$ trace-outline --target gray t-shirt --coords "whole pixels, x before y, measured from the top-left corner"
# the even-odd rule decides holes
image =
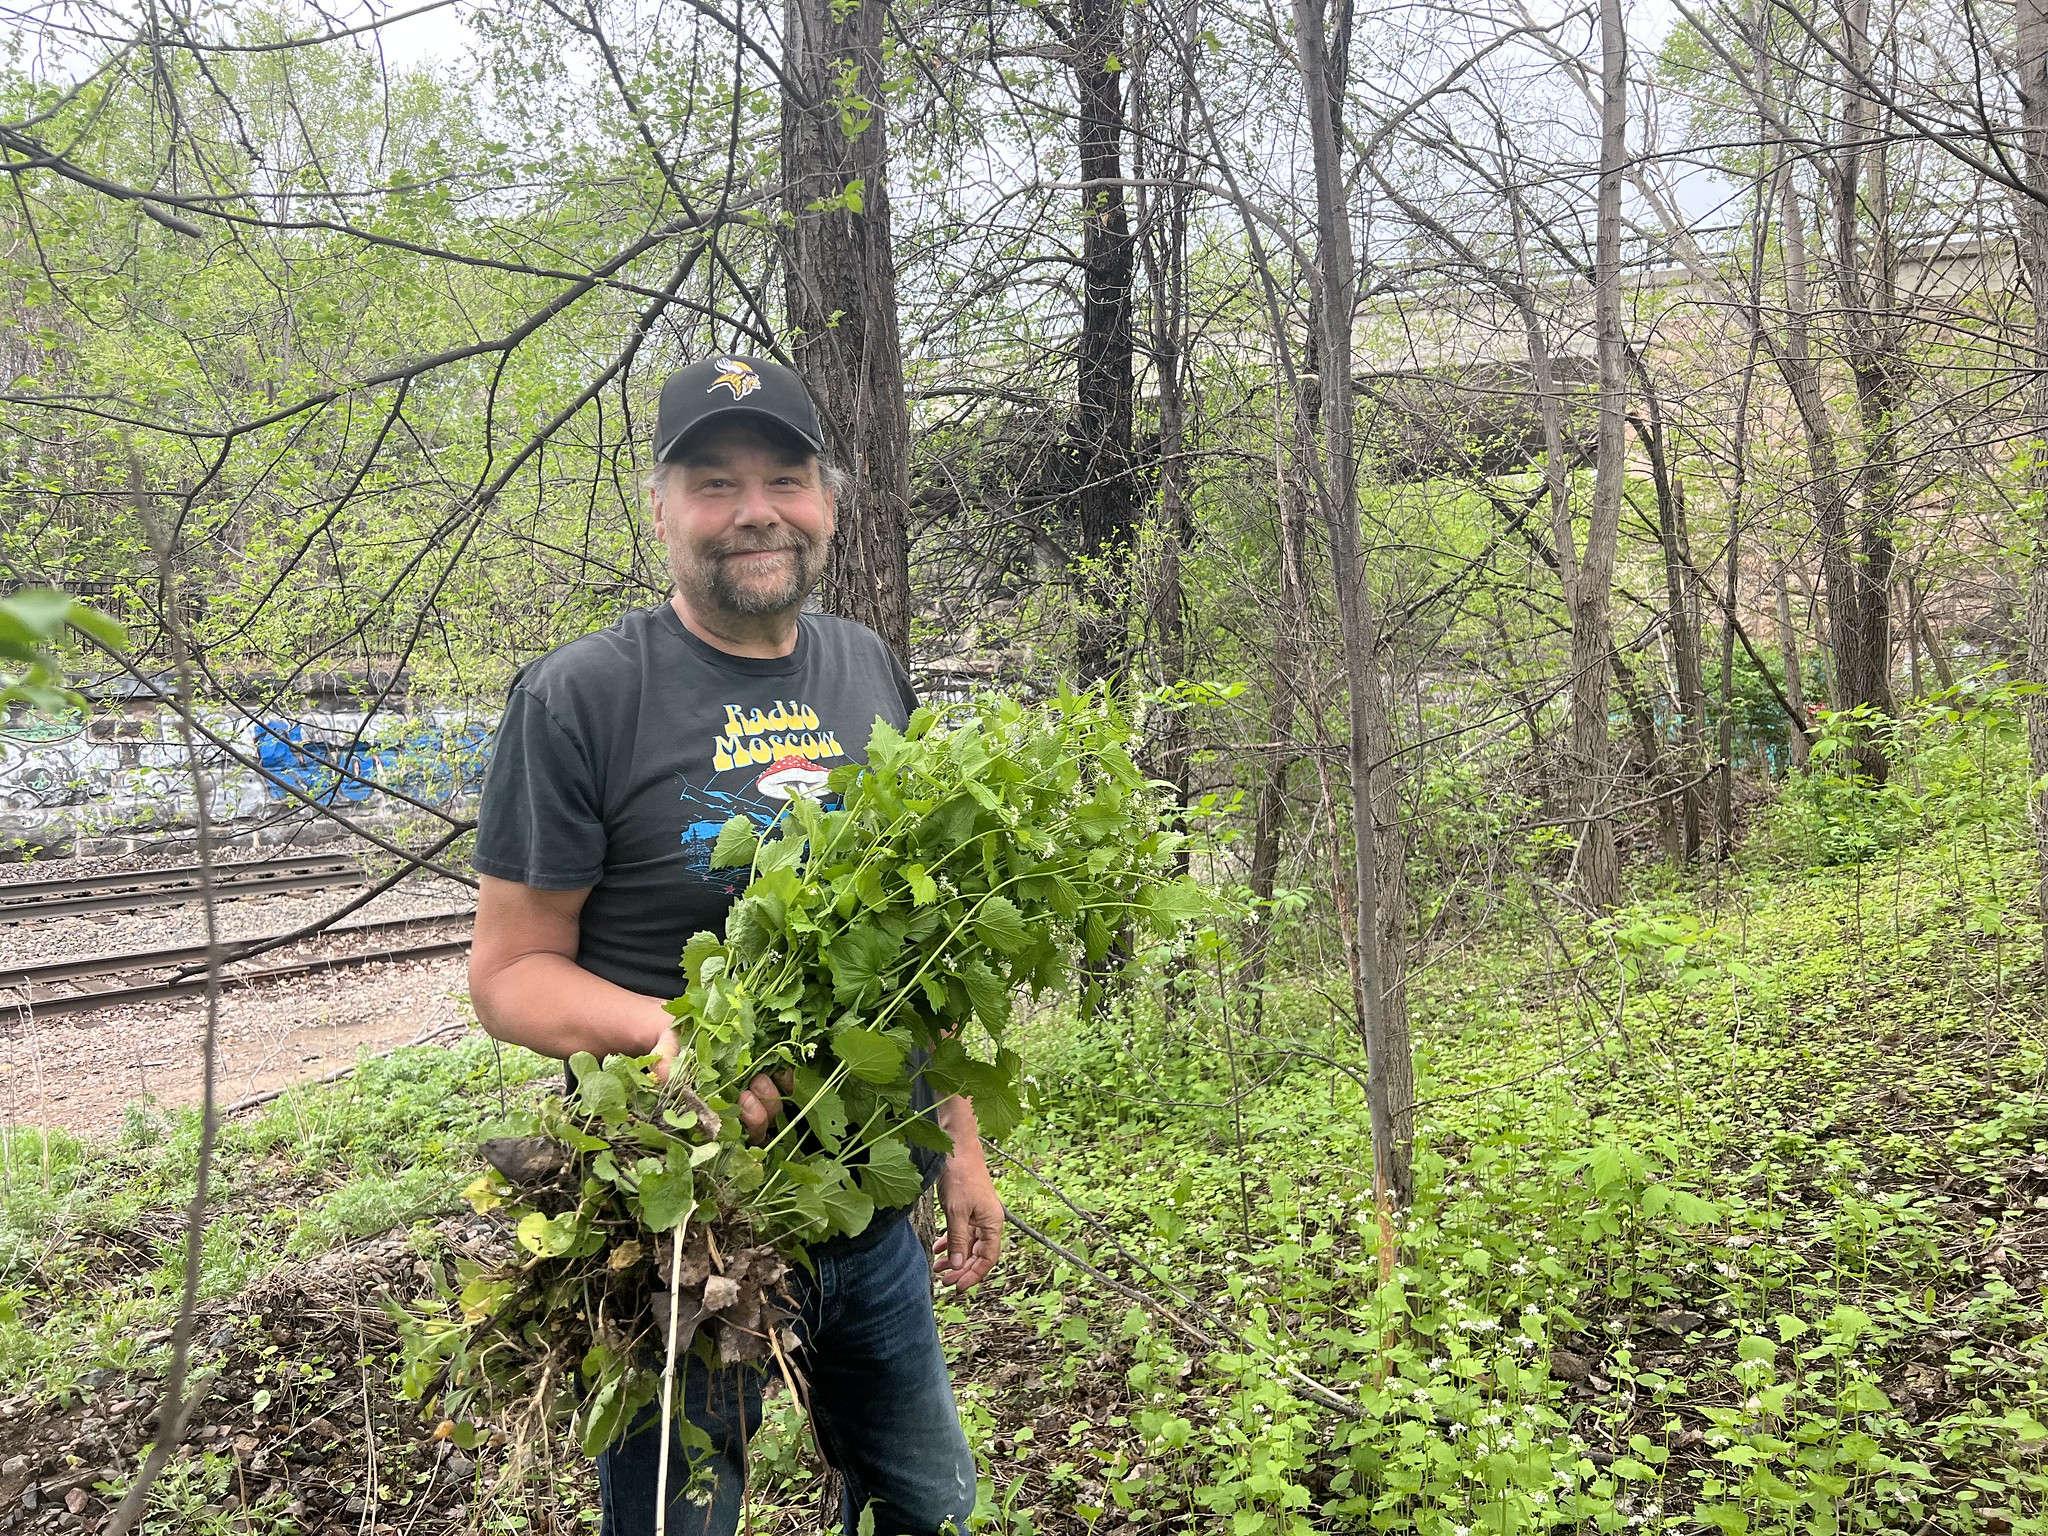
[[[909,680],[880,637],[859,624],[818,614],[801,614],[796,648],[786,658],[730,656],[690,633],[665,602],[570,643],[524,668],[512,685],[484,783],[473,863],[479,872],[545,890],[591,889],[580,918],[579,965],[634,992],[667,999],[680,991],[682,946],[699,929],[722,933],[726,913],[745,881],[744,869],[711,869],[710,853],[722,824],[739,813],[766,827],[793,789],[817,786],[833,766],[862,760],[877,716],[901,730],[917,703]]]

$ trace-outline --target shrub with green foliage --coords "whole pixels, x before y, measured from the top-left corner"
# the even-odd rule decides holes
[[[1807,770],[1790,777],[1766,821],[1766,841],[1782,856],[1814,866],[1852,865],[1893,850],[1913,838],[1938,829],[1963,831],[2010,819],[2020,812],[2022,792],[2029,778],[2023,709],[2035,686],[2011,681],[1995,668],[1930,697],[1896,721],[1864,705],[1848,711],[1820,711]],[[1891,769],[1881,784],[1860,770],[1853,751],[1860,741],[1872,742],[1884,751]]]

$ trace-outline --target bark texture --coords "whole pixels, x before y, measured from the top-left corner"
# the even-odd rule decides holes
[[[1409,1200],[1414,1090],[1406,1012],[1402,893],[1385,888],[1389,871],[1399,868],[1399,826],[1391,786],[1380,787],[1391,734],[1377,669],[1378,624],[1365,578],[1357,484],[1351,330],[1358,289],[1337,115],[1345,84],[1349,10],[1342,8],[1333,49],[1320,0],[1293,0],[1298,54],[1309,121],[1317,198],[1316,317],[1321,387],[1322,467],[1318,500],[1330,544],[1349,705],[1348,761],[1353,819],[1352,913],[1358,958],[1356,1007],[1368,1054],[1368,1093],[1377,1181],[1402,1206]]]
[[[1797,632],[1794,628],[1791,609],[1788,567],[1780,562],[1775,591],[1777,625],[1788,710],[1795,721],[1803,722],[1805,717],[1803,682]],[[1788,735],[1792,768],[1804,770],[1808,762],[1808,744],[1803,731],[1795,728]]]
[[[1073,66],[1078,98],[1077,141],[1082,186],[1083,308],[1078,357],[1074,458],[1081,566],[1075,664],[1082,684],[1123,678],[1128,665],[1128,583],[1139,501],[1132,473],[1134,398],[1133,292],[1136,256],[1123,173],[1125,0],[1073,0]]]
[[[1622,177],[1624,173],[1626,110],[1626,39],[1619,0],[1600,0],[1600,28],[1602,59],[1600,173],[1597,196],[1594,276],[1597,362],[1599,374],[1594,492],[1583,553],[1567,549],[1574,530],[1561,519],[1559,552],[1570,619],[1572,679],[1567,755],[1575,812],[1581,827],[1574,869],[1575,882],[1584,901],[1599,909],[1617,901],[1619,875],[1611,812],[1609,620],[1612,578],[1626,468],[1626,379],[1620,281]]]
[[[1254,804],[1253,838],[1248,878],[1254,896],[1269,902],[1276,890],[1287,811],[1287,781],[1297,756],[1292,747],[1298,700],[1305,697],[1312,720],[1321,704],[1309,695],[1310,681],[1304,661],[1309,623],[1306,551],[1309,530],[1303,488],[1313,480],[1307,469],[1308,450],[1291,422],[1276,419],[1274,440],[1276,504],[1279,545],[1279,584],[1269,658],[1269,703],[1266,730],[1266,749]],[[1254,978],[1264,975],[1270,927],[1263,925],[1246,961]]]
[[[2043,300],[2048,291],[2048,0],[2017,0],[2016,56],[2024,141],[2023,164],[2029,195],[2020,202],[2026,270],[2034,310],[2032,336],[2035,370],[2029,398],[2032,437],[2029,484],[2033,522],[2033,543],[2027,590],[2027,677],[2035,685],[2048,684],[2048,303]],[[2032,769],[2036,784],[2048,784],[2048,692],[2028,701],[2027,729]],[[2037,851],[2037,899],[2042,917],[2048,920],[2048,790],[2036,791],[2031,803]],[[2044,946],[2048,946],[2048,921],[2043,921]]]
[[[887,183],[888,143],[882,108],[884,0],[784,0],[786,90],[782,105],[783,206],[789,222],[781,235],[790,354],[816,400],[831,457],[851,475],[820,594],[827,610],[873,627],[907,666],[909,658],[909,595],[907,531],[909,428],[903,380]]]
[[[1161,66],[1171,63],[1140,23],[1144,63],[1133,106],[1135,167],[1139,184],[1139,227],[1144,233],[1138,247],[1149,293],[1147,339],[1157,398],[1156,494],[1152,507],[1146,599],[1151,681],[1155,686],[1185,683],[1190,673],[1190,641],[1182,562],[1196,535],[1186,450],[1186,365],[1190,316],[1187,258],[1191,192],[1186,184],[1192,127],[1187,94]],[[1186,710],[1166,708],[1147,722],[1148,772],[1173,785],[1178,801],[1186,806],[1192,793],[1190,724]]]
[[[1642,359],[1631,352],[1627,358],[1647,408],[1647,419],[1629,416],[1648,458],[1658,512],[1658,526],[1666,586],[1667,624],[1679,717],[1680,741],[1676,764],[1680,858],[1690,863],[1700,852],[1705,696],[1702,661],[1699,604],[1690,579],[1693,571],[1685,512],[1683,483],[1671,466],[1661,402]]]
[[[1826,170],[1844,348],[1855,388],[1862,443],[1853,528],[1837,525],[1825,531],[1822,549],[1828,587],[1830,647],[1834,654],[1833,697],[1839,710],[1865,705],[1889,716],[1895,709],[1891,684],[1891,579],[1896,556],[1894,524],[1900,501],[1899,436],[1908,371],[1894,303],[1896,255],[1891,242],[1886,151],[1879,132],[1877,104],[1859,82],[1869,69],[1869,0],[1850,0],[1844,11],[1844,95],[1841,137]],[[1861,770],[1881,782],[1890,766],[1873,741],[1859,741],[1856,754]]]

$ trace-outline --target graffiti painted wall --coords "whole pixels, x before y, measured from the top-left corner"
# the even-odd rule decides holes
[[[233,747],[202,744],[201,757],[212,783],[211,811],[223,825],[273,820],[301,796],[367,814],[408,808],[388,791],[444,808],[473,795],[480,782],[495,719],[446,710],[404,719],[343,711],[310,711],[294,718],[251,719],[222,712],[203,717],[208,731]],[[192,824],[197,802],[173,714],[146,706],[137,710],[54,717],[34,715],[0,724],[0,851],[162,834]]]

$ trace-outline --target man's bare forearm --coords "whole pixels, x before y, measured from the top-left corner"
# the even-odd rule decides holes
[[[471,976],[472,999],[480,1024],[495,1038],[564,1060],[581,1050],[601,1057],[613,1054],[643,1055],[654,1051],[672,1022],[661,1000],[635,993],[595,975],[562,955],[535,952],[505,963],[486,977]]]
[[[986,1169],[986,1161],[980,1138],[978,1123],[971,1100],[964,1096],[956,1095],[939,1102],[935,1111],[936,1121],[954,1143],[952,1157],[967,1166]]]

